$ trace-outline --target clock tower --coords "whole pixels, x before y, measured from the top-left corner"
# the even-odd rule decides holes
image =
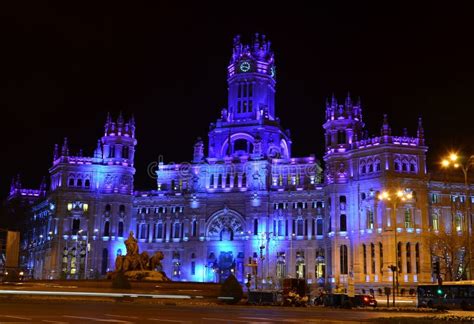
[[[209,158],[219,160],[229,157],[244,159],[247,157],[253,159],[289,159],[291,155],[291,140],[288,132],[281,128],[279,119],[275,115],[275,91],[276,79],[274,57],[270,44],[264,35],[255,34],[253,42],[249,44],[241,43],[240,36],[234,38],[232,55],[227,70],[228,94],[228,107],[221,110],[221,118],[211,125],[209,136]]]
[[[249,45],[245,45],[240,42],[240,35],[234,38],[233,52],[228,70],[228,107],[231,118],[237,120],[258,120],[264,116],[271,120],[275,120],[275,112],[274,105],[276,77],[275,73],[274,56],[270,48],[270,41],[266,40],[265,35],[255,34],[253,43]]]

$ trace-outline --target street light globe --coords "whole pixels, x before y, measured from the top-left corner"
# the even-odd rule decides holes
[[[402,190],[398,190],[397,192],[397,196],[400,197],[402,197],[404,194]]]
[[[449,155],[449,159],[454,162],[455,161],[459,158],[458,157],[456,153],[452,153]]]
[[[448,167],[450,163],[447,159],[443,159],[441,163],[443,167]]]

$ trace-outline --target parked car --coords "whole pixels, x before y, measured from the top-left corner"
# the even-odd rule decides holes
[[[377,302],[374,297],[374,296],[366,294],[358,294],[354,296],[353,301],[354,306],[359,307],[363,307],[370,306],[375,307],[377,306]]]
[[[323,305],[326,306],[347,308],[358,307],[365,307],[369,306],[376,307],[378,303],[372,295],[365,295],[360,294],[350,298],[347,294],[337,293],[335,294],[328,294],[323,297]]]

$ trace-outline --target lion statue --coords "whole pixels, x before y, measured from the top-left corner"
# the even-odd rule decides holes
[[[150,258],[149,263],[149,269],[153,271],[154,269],[155,271],[157,267],[160,267],[159,271],[160,269],[161,271],[161,260],[163,260],[164,256],[162,252],[160,251],[158,251]]]

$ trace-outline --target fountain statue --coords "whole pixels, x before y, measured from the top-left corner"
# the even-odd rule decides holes
[[[150,257],[148,253],[146,252],[139,253],[139,249],[137,240],[133,235],[133,231],[131,231],[128,238],[125,240],[126,252],[125,256],[120,255],[116,257],[115,264],[115,271],[107,273],[107,277],[112,280],[119,272],[129,279],[140,280],[167,281],[171,281],[162,270],[162,266],[161,261],[164,257],[163,253],[160,250]]]

